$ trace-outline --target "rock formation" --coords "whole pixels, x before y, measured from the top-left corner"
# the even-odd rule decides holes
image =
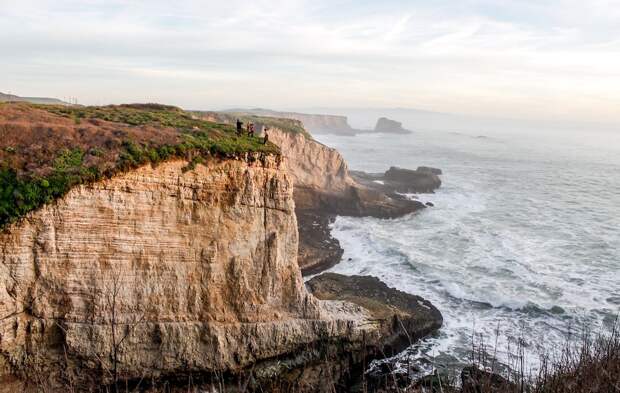
[[[411,133],[411,131],[407,130],[402,127],[402,123],[400,122],[383,117],[382,117],[377,120],[376,125],[373,132],[382,133],[405,134]]]
[[[396,350],[389,353],[399,352],[403,345],[410,345],[415,341],[435,331],[442,325],[443,319],[441,313],[429,302],[423,298],[390,288],[377,278],[369,276],[349,276],[333,273],[324,273],[309,280],[306,284],[315,297],[322,300],[338,300],[350,302],[370,311],[374,318],[381,323],[391,323],[390,318],[395,316],[399,319],[398,323],[403,325],[406,330],[415,334],[407,338],[400,335],[389,337],[393,328],[388,325],[384,326],[385,345],[390,344]],[[390,304],[391,310],[385,307],[385,304]],[[403,338],[408,342],[402,343]]]
[[[432,304],[421,297],[405,293],[389,287],[377,278],[368,276],[348,276],[332,273],[324,273],[311,279],[306,284],[314,296],[323,300],[344,300],[358,305],[370,311],[376,320],[382,327],[386,341],[383,359],[374,363],[365,375],[366,391],[379,391],[383,388],[391,385],[398,376],[395,371],[398,367],[390,367],[386,370],[384,379],[374,375],[377,364],[393,365],[391,356],[401,352],[404,347],[408,347],[417,340],[435,331],[441,327],[443,320],[441,313]],[[408,332],[413,332],[410,336],[393,336],[393,324],[399,325]],[[385,304],[390,304],[391,310],[385,309]]]
[[[422,169],[412,170],[395,167],[390,167],[384,174],[376,174],[361,172],[352,172],[352,176],[360,183],[369,188],[381,191],[387,193],[430,193],[441,186],[441,181],[436,172],[441,170],[432,171],[428,169]]]
[[[148,165],[103,181],[74,188],[66,196],[31,213],[0,233],[0,392],[31,391],[82,391],[119,380],[134,386],[143,383],[155,390],[162,381],[185,392],[190,379],[206,385],[214,383],[230,385],[230,392],[242,382],[252,391],[323,391],[323,385],[316,382],[328,372],[334,384],[342,383],[348,372],[406,336],[427,333],[412,326],[408,332],[395,325],[376,321],[377,310],[342,300],[317,300],[305,290],[297,264],[297,234],[292,193],[293,180],[281,167],[276,156],[259,159],[211,159],[189,171],[186,160],[167,161],[154,168]],[[382,313],[386,321],[401,313],[387,306]]]

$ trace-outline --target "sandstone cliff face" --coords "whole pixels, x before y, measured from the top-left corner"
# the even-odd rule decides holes
[[[310,140],[300,134],[295,134],[274,129],[269,131],[269,139],[281,148],[282,155],[286,158],[287,170],[295,186],[296,192],[306,189],[311,189],[319,192],[336,194],[344,192],[348,187],[356,185],[349,175],[347,164],[337,150],[324,145],[316,141]],[[306,207],[298,205],[298,207]]]
[[[294,320],[318,317],[320,308],[304,289],[296,262],[297,236],[291,181],[272,158],[264,162],[213,161],[184,173],[185,162],[177,161],[163,164],[156,168],[148,166],[110,180],[74,189],[64,198],[39,210],[0,235],[0,258],[1,372],[7,380],[40,369],[73,377],[88,375],[80,368],[113,368],[109,359],[113,344],[112,325],[118,325],[116,341],[131,329],[123,345],[122,373],[130,378],[175,372],[182,369],[197,370],[233,369],[245,366],[259,357],[275,356],[286,350],[290,342],[310,340],[313,330]],[[263,334],[247,334],[249,329]],[[69,357],[69,365],[64,358],[66,351]],[[275,326],[278,321],[291,322]]]

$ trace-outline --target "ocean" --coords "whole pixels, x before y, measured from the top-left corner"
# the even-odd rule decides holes
[[[351,169],[382,173],[391,165],[414,169],[422,164],[443,169],[442,187],[434,193],[412,196],[436,206],[405,217],[389,220],[370,218],[337,217],[331,231],[345,249],[342,261],[330,271],[350,275],[374,275],[393,287],[429,299],[444,315],[444,325],[437,336],[428,338],[405,353],[430,361],[433,367],[453,367],[467,363],[472,353],[472,345],[483,345],[504,364],[512,367],[523,358],[526,371],[536,371],[541,354],[555,354],[568,342],[578,342],[582,330],[603,331],[615,323],[620,309],[620,133],[560,132],[487,133],[480,135],[455,132],[417,131],[410,135],[364,134],[353,137],[318,135],[318,140],[341,151]]]

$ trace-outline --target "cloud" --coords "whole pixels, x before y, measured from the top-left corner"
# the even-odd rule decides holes
[[[476,0],[424,2],[420,1],[313,1],[299,0],[253,1],[231,0],[224,2],[188,0],[169,1],[74,1],[0,0],[0,49],[4,58],[0,65],[4,85],[0,88],[18,93],[79,97],[85,104],[155,99],[192,108],[223,107],[228,105],[293,106],[399,106],[465,113],[574,118],[619,122],[620,82],[620,11],[610,1],[596,0],[586,3],[569,0],[546,1]]]

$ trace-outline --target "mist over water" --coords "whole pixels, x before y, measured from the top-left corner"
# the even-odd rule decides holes
[[[411,135],[360,135],[352,138],[329,135],[318,136],[320,141],[339,150],[352,168],[373,172],[384,172],[390,164],[413,169],[422,164],[441,168],[443,185],[435,194],[417,195],[422,202],[432,201],[435,207],[394,220],[338,217],[331,231],[345,250],[342,262],[331,270],[340,273],[378,276],[390,286],[425,297],[437,306],[444,316],[444,326],[438,336],[425,341],[422,346],[426,354],[447,363],[465,362],[470,354],[473,331],[482,336],[486,344],[493,346],[497,338],[498,357],[509,365],[517,338],[526,341],[526,367],[535,369],[541,348],[548,352],[564,344],[569,331],[577,332],[586,324],[596,329],[613,324],[620,307],[620,134],[537,133],[478,135],[444,132],[416,132]]]

